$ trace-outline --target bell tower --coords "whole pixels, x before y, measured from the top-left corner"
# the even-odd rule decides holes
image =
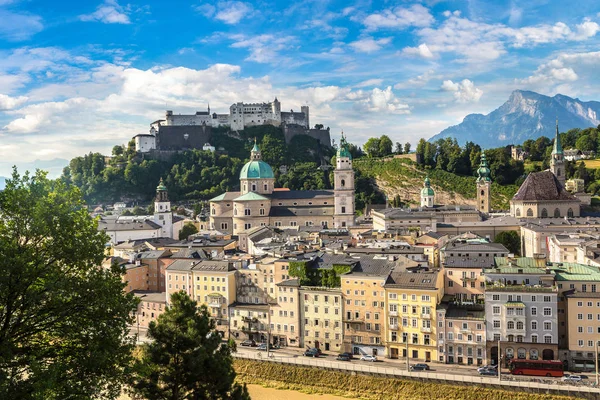
[[[558,118],[556,124],[556,130],[554,144],[550,162],[550,169],[562,186],[564,187],[566,178],[565,175],[564,156],[562,146],[560,142],[558,123]]]
[[[477,184],[477,207],[480,212],[485,214],[489,214],[491,207],[491,184],[490,171],[486,157],[484,153],[481,154],[481,160],[479,168],[477,172],[478,176],[476,186]]]
[[[154,206],[154,222],[161,227],[161,237],[175,238],[173,231],[173,220],[170,201],[168,199],[168,194],[166,186],[165,187],[162,177],[156,190],[156,196]]]
[[[354,225],[355,201],[354,172],[352,166],[352,157],[348,149],[348,145],[342,131],[340,143],[336,156],[336,167],[334,171],[334,228],[341,228],[349,227]]]

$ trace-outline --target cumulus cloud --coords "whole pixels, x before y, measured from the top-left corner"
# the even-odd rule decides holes
[[[424,43],[416,47],[407,47],[402,50],[403,54],[411,56],[415,56],[428,59],[433,58],[434,56],[427,45]]]
[[[220,1],[215,4],[213,3],[205,3],[194,7],[195,10],[207,18],[213,18],[227,24],[234,25],[240,22],[244,18],[252,13],[254,10],[251,4],[240,1]]]
[[[391,42],[391,38],[387,38],[375,39],[371,37],[366,37],[353,42],[349,43],[349,46],[357,52],[368,53],[374,52],[380,50],[384,46]]]
[[[388,112],[404,114],[409,114],[410,110],[408,104],[402,104],[393,92],[391,86],[389,86],[384,89],[374,88],[369,95],[365,103],[367,106],[369,111],[382,112]]]
[[[383,79],[375,78],[373,79],[369,79],[361,82],[355,85],[355,87],[362,88],[362,87],[377,86],[381,85],[381,84],[383,81]]]
[[[0,20],[3,22],[0,25],[0,37],[1,37],[9,41],[21,41],[30,39],[33,36],[43,30],[44,26],[40,16],[29,14],[17,13],[2,9],[0,12]]]
[[[383,10],[382,12],[371,14],[365,17],[362,22],[368,30],[387,29],[404,29],[412,26],[419,27],[425,27],[431,25],[434,21],[434,19],[427,8],[419,4],[415,4],[407,8],[403,7],[399,7]]]
[[[465,79],[460,82],[454,82],[451,80],[444,80],[440,90],[452,92],[456,102],[461,103],[465,103],[478,102],[483,94],[483,90],[476,88],[473,82],[467,79]]]
[[[0,111],[10,110],[20,106],[28,100],[27,96],[22,96],[12,97],[4,94],[0,94]]]
[[[105,2],[97,7],[96,11],[90,14],[79,15],[79,19],[82,21],[89,21],[100,22],[108,24],[130,24],[130,20],[128,14],[128,10],[118,4],[117,0],[105,0]]]
[[[435,75],[435,72],[432,68],[424,73],[415,77],[411,78],[406,81],[395,84],[394,87],[396,89],[405,89],[422,87],[426,85],[431,79],[439,78],[439,76]]]
[[[572,53],[561,53],[555,58],[545,63],[541,64],[531,76],[517,81],[520,84],[529,86],[533,88],[544,87],[548,88],[549,86],[562,84],[576,81],[580,79],[580,74],[593,79],[597,76],[597,66],[600,62],[600,51],[596,52]]]
[[[279,51],[287,48],[295,42],[296,38],[292,36],[265,34],[254,36],[248,36],[240,34],[230,35],[229,38],[235,41],[231,44],[231,48],[243,48],[248,49],[250,53],[246,60],[261,63],[270,63],[275,62],[280,58]]]

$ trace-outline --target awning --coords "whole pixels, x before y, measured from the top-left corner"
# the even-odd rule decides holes
[[[522,302],[508,302],[504,304],[506,307],[519,308],[524,308],[526,307],[524,303]]]

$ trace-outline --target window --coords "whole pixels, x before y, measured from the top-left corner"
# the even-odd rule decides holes
[[[551,330],[552,328],[552,323],[550,322],[544,322],[544,330]]]
[[[498,301],[500,300],[500,296],[501,295],[495,294],[492,296],[494,301]]]
[[[493,314],[498,315],[500,314],[500,306],[493,306]]]
[[[536,316],[537,314],[537,309],[536,307],[532,307],[531,310],[531,314],[532,316]]]
[[[543,315],[546,316],[550,316],[552,315],[552,311],[550,307],[545,307],[543,310]]]
[[[532,321],[531,324],[531,329],[533,330],[537,330],[537,321]]]
[[[500,327],[500,321],[498,320],[494,320],[493,323],[493,328],[499,329]]]

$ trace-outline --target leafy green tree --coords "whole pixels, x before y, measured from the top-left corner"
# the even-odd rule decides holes
[[[403,152],[403,147],[401,143],[400,142],[396,142],[395,147],[395,153],[398,154],[402,154]]]
[[[277,168],[281,165],[285,164],[286,154],[286,147],[285,142],[282,138],[274,136],[270,134],[266,134],[263,138],[260,146],[263,160],[273,167],[273,168]]]
[[[579,137],[576,141],[576,145],[575,146],[578,150],[585,151],[596,151],[596,141],[593,139],[591,135],[584,135]]]
[[[115,145],[112,149],[112,155],[115,156],[120,156],[124,154],[124,150],[123,146],[117,145]]]
[[[502,244],[512,253],[516,255],[520,255],[521,243],[520,235],[515,231],[504,231],[497,234],[494,241]]]
[[[179,233],[179,240],[185,240],[190,236],[195,234],[199,232],[196,226],[191,222],[186,222],[182,228]]]
[[[380,149],[380,139],[378,138],[373,137],[368,139],[363,148],[367,155],[372,158],[375,157],[379,157],[381,156]]]
[[[170,305],[164,313],[158,317],[157,322],[151,322],[148,331],[148,336],[152,341],[143,345],[140,359],[135,363],[132,384],[134,394],[148,400],[219,399],[250,399],[246,388],[234,383],[235,375],[231,353],[233,348],[223,342],[205,305],[200,306],[181,290],[171,296]]]
[[[382,135],[379,139],[379,154],[381,157],[386,156],[392,154],[393,143],[390,138],[386,135]]]
[[[0,331],[0,399],[108,399],[118,397],[134,345],[128,336],[132,313],[136,310],[137,302],[132,294],[124,294],[123,271],[115,265],[107,269],[99,267],[103,260],[107,236],[97,230],[97,223],[89,216],[78,189],[69,187],[61,180],[51,181],[43,171],[20,176],[15,169],[0,196]]]
[[[404,153],[406,154],[410,153],[411,147],[411,146],[410,142],[406,142],[404,145]]]

